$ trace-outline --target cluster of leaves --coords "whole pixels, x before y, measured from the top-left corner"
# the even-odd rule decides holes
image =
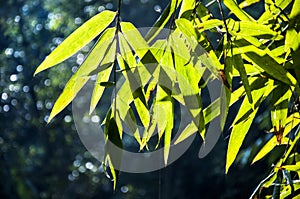
[[[105,137],[122,147],[122,141],[124,124],[131,130],[141,149],[149,149],[148,143],[156,129],[158,133],[157,148],[161,142],[164,147],[164,161],[167,165],[171,143],[176,145],[198,131],[204,141],[207,133],[204,126],[220,115],[220,126],[223,131],[226,123],[229,107],[242,99],[241,105],[235,118],[231,125],[226,162],[226,173],[234,162],[245,138],[260,107],[266,102],[272,102],[271,118],[272,128],[268,130],[272,137],[255,156],[253,163],[263,158],[278,145],[285,145],[286,149],[279,161],[275,163],[271,173],[255,190],[252,197],[271,194],[275,198],[282,198],[295,194],[299,189],[299,155],[296,150],[299,137],[299,114],[297,110],[299,89],[299,70],[297,70],[300,39],[299,28],[300,0],[268,0],[264,2],[265,12],[256,20],[243,8],[257,4],[257,0],[246,0],[239,4],[234,0],[226,0],[219,2],[222,19],[215,18],[202,3],[189,0],[172,0],[151,29],[144,38],[132,23],[120,21],[120,8],[115,12],[106,10],[96,15],[86,22],[61,43],[42,63],[36,70],[36,74],[61,62],[70,57],[98,36],[97,41],[79,68],[66,85],[64,90],[56,102],[49,117],[49,121],[64,109],[75,97],[92,76],[97,75],[89,111],[93,112],[106,89],[113,86],[119,88],[103,123],[105,130]],[[175,117],[174,110],[175,103],[180,103],[187,108],[192,121],[181,133],[175,141],[172,141]],[[216,79],[224,83],[224,88],[221,92],[221,96],[206,107],[202,106],[201,93],[207,82]],[[104,162],[110,166],[112,176],[115,180],[117,176],[114,166],[118,162],[107,149]],[[215,50],[206,32],[219,33],[222,37]],[[172,30],[165,39],[158,39],[156,35],[169,23]],[[222,6],[226,6],[230,11],[230,16],[225,19]],[[208,70],[211,75],[203,83],[203,75]],[[118,76],[123,76],[122,86],[117,84]],[[233,84],[234,79],[242,80],[240,85]],[[138,128],[133,124],[139,122],[143,128]],[[115,21],[115,27],[108,26]]]

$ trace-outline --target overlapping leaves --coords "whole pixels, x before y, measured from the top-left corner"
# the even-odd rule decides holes
[[[131,131],[140,146],[140,150],[149,148],[148,144],[153,134],[157,131],[158,140],[156,147],[163,143],[164,147],[164,161],[167,165],[171,145],[179,143],[198,131],[205,142],[205,126],[219,115],[221,119],[221,129],[223,130],[227,121],[229,107],[245,95],[237,114],[231,126],[226,162],[226,173],[234,162],[259,109],[266,100],[271,99],[272,105],[270,112],[273,129],[268,129],[274,135],[262,148],[254,158],[253,163],[263,158],[278,145],[293,142],[288,151],[294,147],[299,135],[295,135],[294,141],[286,136],[299,124],[299,117],[296,112],[290,115],[290,103],[295,104],[294,93],[300,93],[298,80],[300,73],[298,68],[299,62],[299,14],[299,1],[265,1],[266,12],[256,21],[244,8],[259,1],[255,0],[246,0],[238,5],[235,0],[224,0],[224,4],[238,20],[231,19],[217,19],[212,16],[207,8],[199,2],[184,0],[172,0],[152,28],[144,38],[130,22],[117,22],[116,27],[108,28],[116,16],[116,12],[104,11],[89,20],[76,30],[49,55],[36,70],[35,74],[60,63],[71,56],[99,35],[98,39],[78,70],[70,79],[55,104],[49,117],[49,121],[65,108],[93,75],[97,75],[91,100],[90,113],[95,109],[105,90],[115,86],[118,91],[104,122],[106,138],[119,143],[117,146],[121,147],[124,124]],[[173,140],[175,115],[174,110],[175,103],[179,103],[186,107],[191,118],[191,122],[181,133],[175,141]],[[202,88],[212,79],[223,82],[224,86],[219,98],[212,102],[206,107],[202,106],[201,94]],[[299,172],[299,165],[286,165],[286,159],[282,159],[277,166],[289,172],[284,174],[288,183],[293,183],[288,177],[290,171]],[[206,31],[217,32],[223,36],[217,49],[213,48]],[[168,22],[175,28],[165,39],[155,39]],[[105,162],[111,166],[112,176],[115,180],[117,175],[114,168],[115,160],[107,149]],[[283,12],[289,5],[292,7],[290,17]],[[210,76],[203,83],[203,74],[209,70]],[[241,84],[233,85],[233,78],[239,79]],[[118,73],[124,79],[116,79]],[[267,183],[277,178],[272,176]],[[144,128],[137,128],[138,123]],[[287,152],[286,158],[292,155]],[[178,9],[180,14],[175,14]]]

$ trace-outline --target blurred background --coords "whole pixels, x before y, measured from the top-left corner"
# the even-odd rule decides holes
[[[246,140],[237,162],[227,175],[225,175],[225,158],[227,143],[227,134],[222,135],[218,143],[210,154],[203,159],[198,159],[198,152],[202,142],[198,135],[190,149],[178,160],[168,167],[159,171],[141,174],[120,173],[117,191],[113,191],[113,184],[106,176],[100,162],[93,158],[82,144],[76,131],[73,121],[70,106],[59,115],[49,124],[45,123],[54,103],[70,76],[76,71],[84,56],[85,52],[81,52],[63,63],[34,77],[33,72],[45,57],[69,34],[89,18],[105,9],[116,10],[116,1],[100,0],[0,0],[0,172],[0,199],[69,198],[137,199],[204,198],[248,198],[256,186],[268,173],[273,157],[268,157],[259,163],[251,166],[250,162],[254,152],[258,150],[262,140],[256,138],[265,133],[261,130],[270,125],[266,113],[262,110]],[[169,0],[123,0],[121,17],[125,21],[131,21],[138,27],[144,27],[151,26],[160,15]],[[209,8],[216,16],[220,17],[217,3],[213,3]],[[257,8],[251,8],[254,15],[258,15],[263,6],[259,4]],[[233,106],[229,117],[234,116],[235,110]],[[204,5],[210,1],[203,1]]]

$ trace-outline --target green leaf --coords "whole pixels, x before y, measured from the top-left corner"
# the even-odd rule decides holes
[[[141,78],[137,68],[136,67],[133,71],[129,70],[128,70],[124,73],[125,79],[129,82],[131,91],[133,93],[134,103],[135,106],[140,119],[145,128],[147,129],[150,123],[150,117],[146,102],[145,95],[142,88],[143,87]],[[120,50],[123,58],[126,63],[124,67],[134,67],[136,66],[136,62],[131,50],[127,42],[121,33],[120,35],[119,33]],[[119,65],[122,67],[123,63]]]
[[[189,41],[190,45],[195,48],[196,46],[193,45],[197,44],[198,37],[199,37],[191,21],[187,20],[188,19],[180,18],[182,19],[177,19],[175,22],[180,31],[185,35],[187,40]]]
[[[116,188],[117,176],[119,171],[115,169],[115,165],[120,166],[121,164],[122,159],[122,155],[119,151],[123,148],[122,140],[121,140],[118,127],[116,123],[115,118],[111,117],[111,112],[106,116],[108,116],[106,119],[106,123],[104,131],[106,137],[105,152],[105,161],[106,165],[110,167],[110,169],[112,176],[114,187],[114,191]],[[116,148],[120,149],[120,150],[116,150]]]
[[[283,36],[282,36],[277,32],[270,29],[267,25],[259,24],[255,22],[251,21],[235,21],[231,19],[228,20],[228,26],[227,24],[230,33],[235,36],[247,37],[252,36],[260,36],[260,38],[264,38],[269,39],[279,40],[283,39]]]
[[[261,1],[262,0],[246,0],[242,2],[239,4],[239,7],[242,9],[252,5]]]
[[[200,33],[201,32],[202,32],[206,30],[212,29],[216,27],[224,25],[223,21],[218,19],[211,19],[209,20],[197,23],[196,27]]]
[[[93,92],[90,105],[90,109],[89,113],[91,114],[94,110],[102,96],[104,91],[106,87],[109,87],[114,85],[114,82],[108,82],[110,74],[111,74],[112,68],[113,67],[108,67],[108,68],[98,74],[93,91]]]
[[[161,132],[164,131],[164,162],[166,166],[168,162],[168,158],[171,144],[171,140],[172,130],[174,126],[174,120],[173,122],[174,117],[174,113],[173,109],[174,109],[173,105],[173,101],[170,95],[160,86],[158,86],[157,89],[157,97],[156,106],[158,106],[158,116],[157,120],[165,120],[158,123],[158,127],[159,133],[163,133]]]
[[[74,99],[77,94],[86,83],[90,77],[88,75],[92,71],[96,69],[98,65],[104,58],[110,62],[112,56],[114,60],[114,55],[115,51],[113,51],[115,45],[113,41],[115,28],[109,28],[100,36],[98,43],[94,47],[90,53],[86,58],[80,67],[76,72],[70,79],[66,85],[63,91],[55,103],[49,116],[48,123],[70,103]],[[109,53],[111,48],[113,52]]]
[[[295,51],[299,48],[300,44],[300,34],[298,34],[296,30],[292,28],[288,29],[286,34],[285,41],[284,51],[289,51],[291,49]]]
[[[241,55],[237,54],[239,55],[233,55],[233,62],[234,66],[238,71],[244,87],[245,87],[246,94],[250,103],[252,104],[253,100],[252,98],[250,85],[248,79],[248,78]]]
[[[276,0],[276,6],[274,5],[274,1],[271,1],[265,2],[265,11],[260,17],[258,20],[258,23],[263,24],[263,23],[267,24],[269,21],[274,19],[274,15],[275,17],[278,16],[281,12],[282,10],[286,10],[284,9],[294,0]],[[281,16],[283,16],[282,14]]]
[[[148,42],[152,41],[160,32],[164,27],[167,23],[175,11],[182,1],[183,0],[171,0],[170,2],[161,15],[152,27],[148,32],[145,37],[145,40]],[[176,6],[177,4],[177,8]]]
[[[114,62],[109,62],[111,63],[100,64],[96,69],[91,71],[88,75],[89,76],[91,76],[96,75],[112,66]]]
[[[262,100],[262,98],[265,94],[266,88],[265,84],[265,80],[261,79],[259,79],[251,85],[253,87],[252,92],[254,107],[254,109],[250,108],[253,107],[249,101],[248,98],[244,98],[243,102],[235,119],[233,123],[233,126],[229,141],[227,152],[226,165],[226,172],[227,174],[230,167],[236,158],[236,157],[245,137],[249,130],[253,120],[255,116],[259,106]]]
[[[271,113],[271,118],[272,126],[278,130],[280,131],[280,128],[284,127],[286,123],[286,119],[288,114],[288,104],[290,99],[292,95],[292,93],[288,86],[286,85],[280,84],[273,90],[272,95],[273,93],[272,100],[272,105],[273,105]]]
[[[127,41],[134,50],[141,60],[143,57],[147,52],[149,48],[148,44],[147,43],[143,37],[133,24],[129,22],[121,22],[121,24],[120,24],[122,32]]]
[[[198,33],[191,22],[185,19],[176,19],[176,24],[179,29],[183,34],[188,42],[189,45],[194,54],[195,58],[198,63],[194,65],[200,72],[200,68],[204,66],[208,68],[215,77],[218,77],[219,75],[218,69],[220,64],[215,64],[219,61],[215,61],[212,56],[211,52],[210,54],[205,51],[198,42],[199,37]],[[212,53],[215,55],[213,52]]]
[[[183,141],[192,135],[196,132],[198,131],[198,127],[194,124],[196,123],[191,122],[193,123],[189,123],[183,130],[180,134],[178,138],[176,140],[174,144],[176,145],[177,144]]]
[[[256,155],[253,160],[251,164],[253,164],[267,155],[274,147],[278,145],[278,144],[275,134],[261,149]],[[294,113],[294,114],[289,116],[286,121],[286,125],[287,124],[284,129],[283,136],[284,137],[295,127],[300,123],[300,119],[298,119],[300,115],[298,114],[300,113]],[[273,130],[274,132],[274,129]]]
[[[238,39],[240,40],[235,40],[235,44],[240,48],[238,50],[242,53],[248,58],[247,61],[248,61],[263,69],[264,71],[270,75],[275,79],[279,80],[287,84],[288,85],[297,85],[297,80],[284,68],[279,64],[271,57],[264,51],[252,45],[247,41],[242,39]],[[248,46],[252,46],[249,49]]]
[[[182,17],[185,12],[191,11],[195,8],[196,2],[195,0],[182,0],[182,3],[179,14],[179,17]]]
[[[202,21],[206,21],[211,18],[212,18],[211,15],[211,13],[209,9],[199,1],[198,1],[196,5],[196,13]]]
[[[123,81],[118,80],[117,88],[120,87],[117,94],[117,100],[116,107],[118,115],[122,121],[126,124],[129,129],[133,134],[133,135],[139,144],[141,145],[142,143],[139,132],[137,126],[137,122],[134,114],[130,106],[128,105],[133,101],[133,97],[132,94],[129,94],[128,90],[130,90],[130,87],[129,82],[123,79]]]
[[[297,172],[300,171],[300,162],[296,162],[296,164],[294,165],[285,165],[281,167],[289,171],[293,171]]]
[[[36,70],[34,74],[35,75],[40,72],[57,64],[65,60],[74,54],[90,42],[104,30],[114,20],[116,13],[111,11],[105,10],[90,19],[77,29],[70,35],[48,56],[46,58],[39,66]]]
[[[240,8],[235,0],[225,0],[223,1],[227,8],[233,13],[242,21],[253,21],[255,20],[244,11]]]
[[[223,131],[227,120],[227,117],[230,103],[231,93],[229,89],[222,84],[221,92],[220,97],[221,102],[220,105],[220,123],[221,131]]]

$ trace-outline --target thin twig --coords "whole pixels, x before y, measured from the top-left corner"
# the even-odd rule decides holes
[[[228,26],[227,26],[223,10],[222,6],[220,2],[220,0],[217,0],[219,7],[221,15],[225,28],[226,32],[228,36],[227,37],[227,41],[230,43],[231,42],[230,37],[231,35],[229,33]]]
[[[117,79],[117,58],[118,48],[116,48],[115,57],[115,62],[113,67],[114,75],[113,73],[113,78],[115,83],[114,98],[114,118],[116,118],[116,111],[117,107],[116,103],[117,97]],[[120,25],[120,16],[122,0],[118,0],[118,5],[116,19],[116,30],[115,34],[116,40],[116,44],[117,46],[119,42],[118,37],[119,31],[121,30]]]

